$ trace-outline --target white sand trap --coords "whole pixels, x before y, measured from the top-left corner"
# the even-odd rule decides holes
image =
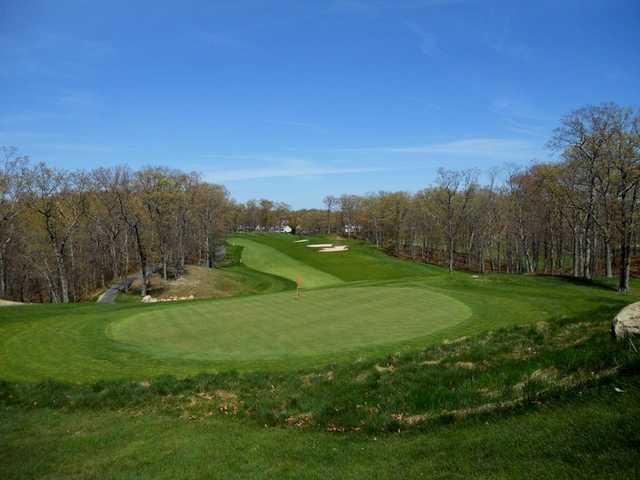
[[[6,300],[4,300],[0,299],[0,307],[6,306],[10,306],[25,305],[25,304],[21,302],[17,302]]]
[[[327,248],[323,248],[319,250],[318,251],[322,253],[331,252],[343,252],[348,250],[348,247],[344,245],[340,245],[342,246],[338,246]]]
[[[311,245],[307,245],[307,247],[312,248],[328,248],[333,247],[333,244],[309,244]]]
[[[306,242],[310,241],[307,239],[300,239],[302,240],[297,240],[293,242],[295,243],[299,243]]]

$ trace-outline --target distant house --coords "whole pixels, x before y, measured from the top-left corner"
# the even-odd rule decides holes
[[[345,225],[344,226],[344,233],[349,234],[354,234],[360,232],[361,228],[360,225],[352,224],[347,224]]]
[[[293,230],[287,223],[283,222],[279,224],[274,226],[272,226],[269,230],[269,231],[279,233],[292,233]]]

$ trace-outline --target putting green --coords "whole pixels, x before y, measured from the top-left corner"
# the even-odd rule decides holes
[[[300,276],[304,288],[313,288],[344,283],[341,279],[328,273],[324,272],[295,259],[269,246],[243,238],[234,237],[228,240],[230,243],[244,247],[242,254],[242,262],[249,267],[256,270],[285,278],[294,281]]]
[[[289,357],[300,357],[356,350],[374,345],[389,344],[427,335],[460,322],[471,316],[471,310],[464,304],[446,295],[423,289],[408,287],[358,287],[313,290],[307,292],[299,300],[292,292],[288,292],[214,302],[187,304],[178,308],[153,309],[112,322],[107,329],[107,335],[112,339],[138,352],[158,358],[179,358],[184,360],[243,361]]]

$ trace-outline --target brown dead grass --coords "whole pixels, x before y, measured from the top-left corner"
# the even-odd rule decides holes
[[[214,298],[223,298],[236,295],[245,288],[239,276],[235,273],[219,269],[211,269],[199,266],[188,266],[183,276],[174,280],[163,280],[160,274],[153,274],[150,279],[151,288],[149,293],[152,297],[160,299],[168,299],[172,297],[184,298],[193,295],[195,299]],[[141,281],[137,278],[130,288],[130,292],[140,293]]]
[[[468,370],[473,370],[477,368],[476,364],[472,362],[457,362],[453,364],[453,367],[456,368]]]
[[[312,413],[300,413],[288,417],[286,421],[289,426],[295,426],[301,429],[308,426],[312,423]]]

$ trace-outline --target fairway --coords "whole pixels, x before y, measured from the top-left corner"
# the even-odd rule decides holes
[[[362,288],[323,289],[308,292],[300,299],[290,292],[218,302],[200,303],[177,308],[144,312],[112,323],[107,331],[110,337],[139,351],[159,358],[170,357],[193,360],[232,361],[301,357],[361,349],[373,345],[392,343],[427,335],[465,320],[471,316],[471,311],[466,305],[443,294],[416,288]]]
[[[439,274],[445,273],[444,269],[436,266],[401,260],[387,255],[383,251],[358,240],[341,239],[338,241],[326,236],[316,236],[304,238],[308,242],[301,242],[294,236],[286,234],[239,234],[231,237],[230,242],[239,245],[246,245],[242,258],[250,267],[282,276],[286,274],[293,275],[290,279],[295,281],[296,269],[302,265],[315,275],[320,272],[336,278],[343,282],[385,280]],[[334,243],[347,246],[349,251],[334,252],[330,255],[323,255],[317,249],[308,247],[309,244],[332,244]],[[294,267],[294,271],[287,271],[282,265]],[[277,268],[281,273],[275,273]],[[306,287],[312,287],[307,282]]]
[[[259,271],[282,277],[294,281],[300,276],[304,288],[313,288],[342,283],[341,279],[337,277],[297,260],[269,246],[244,238],[238,237],[234,237],[229,240],[231,244],[244,247],[242,253],[242,262],[249,267]]]

